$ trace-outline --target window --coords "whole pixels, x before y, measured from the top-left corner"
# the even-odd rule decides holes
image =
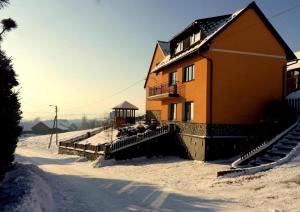
[[[201,39],[201,35],[199,30],[199,32],[194,34],[190,37],[190,43],[191,45],[195,43]]]
[[[176,120],[176,104],[175,103],[171,103],[170,105],[169,103],[169,120]]]
[[[190,81],[195,79],[194,69],[194,65],[189,65],[191,66],[184,67],[183,72],[183,81],[185,82]]]
[[[175,51],[175,53],[181,52],[183,49],[183,41],[182,41],[178,43],[177,43]]]
[[[185,102],[184,105],[184,121],[192,121],[194,118],[194,103],[192,102]]]
[[[177,72],[172,72],[170,73],[169,74],[169,85],[175,85],[177,80],[176,73]]]

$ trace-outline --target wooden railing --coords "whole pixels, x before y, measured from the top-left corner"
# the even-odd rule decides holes
[[[105,147],[105,144],[94,145],[88,144],[80,144],[77,142],[84,140],[101,132],[111,127],[112,126],[104,126],[92,131],[88,132],[87,133],[70,139],[64,140],[59,142],[59,147],[62,147],[71,148],[75,150],[90,151],[92,151],[96,153],[100,151],[104,151]]]
[[[76,150],[87,151],[91,151],[96,153],[102,151],[106,150],[105,149],[105,145],[103,144],[96,145],[86,144],[81,144],[75,143],[69,142],[71,143],[66,142],[62,142],[58,145],[61,147],[70,148]]]
[[[132,136],[124,138],[119,140],[114,143],[110,144],[107,145],[106,148],[107,153],[111,153],[113,152],[127,147],[144,141],[158,136],[169,132],[169,128],[168,126],[164,126],[156,130],[151,131],[137,135]]]
[[[170,85],[166,83],[164,84],[162,84],[158,86],[151,87],[150,86],[148,95],[149,97],[163,94],[177,94],[177,84],[173,85]]]
[[[101,132],[104,130],[108,129],[110,127],[105,126],[103,127],[101,127],[95,130],[89,131],[84,134],[74,137],[65,139],[64,140],[60,140],[60,143],[67,142],[65,143],[74,142],[78,142],[84,140]]]

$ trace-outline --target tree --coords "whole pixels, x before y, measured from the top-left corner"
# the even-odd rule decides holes
[[[21,133],[22,129],[19,125],[21,117],[20,105],[18,96],[18,92],[15,92],[14,89],[18,84],[11,60],[11,58],[8,58],[5,53],[0,46],[0,103],[0,133],[1,137],[0,144],[0,180],[2,180],[5,173],[11,165],[14,159],[14,154],[18,139],[18,138]],[[0,40],[5,32],[17,27],[16,23],[11,19],[5,19],[1,21],[2,25],[2,31],[0,35]],[[7,0],[0,0],[0,9],[4,7],[9,1]]]
[[[80,128],[84,130],[84,129],[88,129],[89,127],[89,125],[86,115],[83,115],[81,122],[81,127]]]
[[[8,19],[4,19],[1,21],[2,27],[2,31],[0,33],[0,37],[2,40],[2,35],[6,32],[8,32],[12,30],[13,29],[17,28],[17,24],[16,23],[13,19],[9,18]]]

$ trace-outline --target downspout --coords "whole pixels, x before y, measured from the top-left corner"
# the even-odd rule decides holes
[[[285,87],[286,87],[285,83],[285,79],[287,68],[287,67],[292,65],[297,64],[300,59],[296,59],[292,60],[293,62],[294,63],[284,65],[282,69],[282,97],[283,101],[285,97]]]
[[[204,56],[200,54],[200,51],[199,48],[197,52],[199,56],[208,60],[210,65],[210,95],[209,100],[210,104],[209,111],[209,125],[210,123],[208,130],[208,135],[211,137],[213,137],[212,128],[213,121],[212,116],[213,114],[212,113],[213,95],[213,60],[211,58]]]

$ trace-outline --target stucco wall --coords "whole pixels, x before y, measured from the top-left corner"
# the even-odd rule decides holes
[[[269,101],[278,100],[282,99],[283,83],[282,85],[283,73],[282,68],[287,62],[285,58],[279,58],[280,56],[284,57],[285,54],[283,49],[264,25],[255,12],[251,9],[249,10],[214,40],[207,55],[214,60],[213,89],[213,124],[249,124],[257,122],[261,117],[264,108]],[[237,53],[216,51],[214,49],[241,51],[243,53]],[[248,52],[263,54],[265,55],[249,55]]]

